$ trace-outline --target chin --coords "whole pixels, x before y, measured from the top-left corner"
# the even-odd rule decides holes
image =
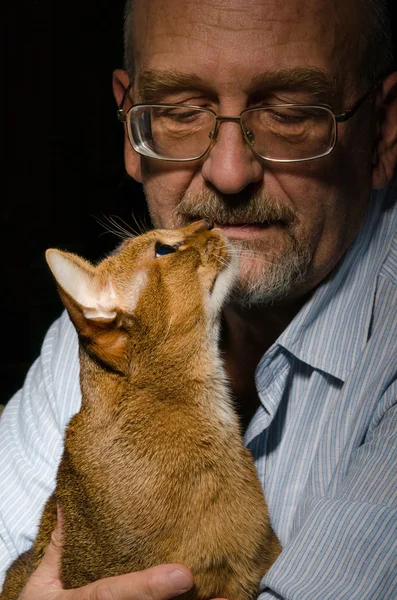
[[[282,248],[272,249],[262,240],[248,240],[236,242],[232,241],[235,250],[239,257],[239,275],[231,297],[232,302],[246,308],[257,306],[267,306],[297,294],[299,288],[303,287],[307,278],[312,257],[309,244],[301,242],[291,238],[290,243]]]

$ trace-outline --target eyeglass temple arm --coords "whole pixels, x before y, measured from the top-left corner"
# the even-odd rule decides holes
[[[355,105],[343,113],[339,115],[335,115],[336,122],[344,122],[351,118],[357,111],[370,97],[377,89],[379,85],[378,81],[363,97],[359,99]]]
[[[117,117],[120,122],[125,122],[126,120],[126,115],[123,108],[126,98],[132,86],[129,84],[125,91],[117,110]]]

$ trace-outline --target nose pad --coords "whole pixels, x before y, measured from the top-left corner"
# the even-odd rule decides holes
[[[244,130],[240,121],[238,117],[229,117],[231,118],[224,117],[220,117],[216,124],[214,129],[208,133],[208,137],[211,142],[211,146],[216,143],[219,132],[220,124],[223,122],[231,121],[236,122],[240,122],[241,131],[244,139],[250,146],[254,145],[255,141],[255,137],[254,132],[250,129],[246,129]]]
[[[250,145],[253,145],[255,142],[255,137],[253,132],[251,129],[247,129],[245,132],[245,136]]]
[[[263,178],[264,170],[263,161],[259,160],[254,148],[255,144],[255,136],[252,130],[248,129],[243,130],[241,126],[240,117],[229,117],[217,116],[217,126],[210,137],[212,142],[201,166],[201,175],[204,181],[220,193],[230,195],[239,193],[251,184],[259,182]],[[221,132],[220,125],[224,125]]]

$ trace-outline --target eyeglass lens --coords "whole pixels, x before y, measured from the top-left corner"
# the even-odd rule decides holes
[[[240,122],[246,141],[258,155],[268,159],[289,161],[310,159],[325,155],[332,149],[335,139],[335,122],[332,112],[325,107],[313,106],[270,106],[245,110],[241,115]],[[131,142],[136,150],[142,154],[156,158],[165,158],[171,160],[192,160],[200,157],[208,150],[217,127],[216,115],[210,110],[176,106],[154,106],[134,107],[129,111],[127,124]]]

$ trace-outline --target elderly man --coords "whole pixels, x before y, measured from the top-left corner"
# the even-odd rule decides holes
[[[397,415],[397,187],[392,177],[397,160],[397,75],[394,71],[389,30],[383,0],[284,0],[231,0],[200,2],[196,0],[138,0],[127,5],[125,36],[126,70],[114,73],[114,91],[125,130],[125,162],[128,173],[143,184],[154,226],[176,227],[202,217],[213,220],[231,239],[241,254],[239,282],[225,311],[221,341],[228,372],[245,431],[245,440],[254,457],[275,530],[284,550],[262,582],[261,600],[391,599],[396,597]],[[80,405],[76,338],[65,315],[49,330],[40,359],[32,368],[25,385],[7,407],[1,421],[1,564],[3,570],[33,539],[44,500],[50,494],[62,448],[62,430]],[[162,565],[146,571],[99,582],[78,590],[64,592],[58,579],[59,526],[42,564],[25,589],[22,600],[168,599],[191,587],[191,573],[182,565]]]

